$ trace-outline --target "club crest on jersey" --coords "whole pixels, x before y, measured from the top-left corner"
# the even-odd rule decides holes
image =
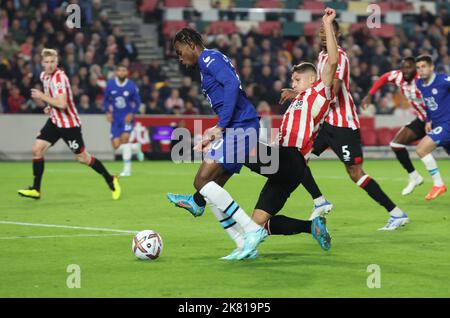
[[[291,107],[295,110],[297,110],[301,109],[303,104],[303,100],[296,100]]]
[[[432,94],[435,95],[439,94],[438,93],[438,90],[435,88],[432,89]]]
[[[124,91],[123,95],[125,96],[129,96],[129,92],[128,91]]]

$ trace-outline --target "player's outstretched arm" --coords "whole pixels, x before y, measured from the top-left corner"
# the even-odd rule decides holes
[[[337,43],[332,23],[336,16],[336,11],[333,9],[327,8],[324,15],[322,19],[326,36],[328,59],[324,67],[324,69],[321,75],[322,80],[326,86],[330,87],[333,85],[335,74],[337,69],[338,61],[338,52]]]
[[[379,89],[388,83],[390,83],[389,78],[391,72],[386,72],[388,73],[383,74],[380,78],[375,81],[368,93],[364,98],[361,103],[361,108],[366,109],[372,102],[372,98]]]

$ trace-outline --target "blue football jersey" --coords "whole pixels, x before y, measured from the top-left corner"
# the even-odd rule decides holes
[[[113,120],[121,120],[125,118],[128,113],[136,113],[141,105],[141,100],[139,94],[139,90],[136,84],[132,80],[127,79],[121,84],[116,77],[108,81],[106,89],[104,95],[104,100],[103,105],[105,113],[112,109]]]
[[[233,127],[247,121],[258,120],[258,115],[254,107],[247,97],[241,86],[240,80],[230,60],[223,54],[215,50],[205,49],[199,57],[198,62],[201,78],[201,86],[203,93],[208,100],[212,108],[219,118],[218,127],[225,128]]]
[[[417,83],[417,87],[421,92],[426,106],[427,116],[427,120],[430,121],[431,120],[434,126],[441,124],[450,124],[450,75],[446,74],[434,74],[428,85],[424,86],[423,80],[418,78]]]

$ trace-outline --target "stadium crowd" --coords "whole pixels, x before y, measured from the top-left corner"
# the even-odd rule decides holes
[[[65,26],[65,2],[57,0],[40,1],[26,0],[7,0],[0,3],[0,113],[42,113],[30,97],[30,89],[34,87],[42,89],[39,78],[41,70],[39,51],[45,47],[57,48],[61,56],[61,65],[71,80],[74,97],[80,113],[103,113],[103,91],[107,80],[114,76],[114,67],[121,62],[130,68],[130,77],[138,84],[143,105],[139,108],[141,114],[210,114],[211,110],[202,103],[198,72],[182,68],[183,74],[182,86],[178,88],[170,87],[160,61],[155,61],[150,65],[141,65],[137,49],[128,36],[122,36],[120,28],[111,24],[100,0],[78,0],[83,12],[81,29],[70,29]],[[316,36],[284,37],[280,30],[274,29],[271,36],[263,36],[255,26],[247,33],[213,34],[207,26],[203,31],[204,40],[209,48],[217,48],[232,59],[247,94],[261,114],[281,114],[286,109],[278,104],[281,89],[290,86],[290,68],[301,61],[315,61],[321,48],[320,41]],[[339,42],[349,55],[351,74],[351,91],[357,105],[368,92],[372,83],[384,73],[398,67],[402,57],[413,56],[426,53],[432,55],[439,72],[450,73],[450,32],[445,33],[445,27],[450,25],[450,13],[443,7],[435,16],[422,7],[422,12],[415,17],[413,33],[398,29],[392,38],[372,37],[367,29],[353,30],[344,33]],[[412,111],[406,99],[392,87],[385,87],[375,96],[374,106],[365,111],[365,115],[382,114],[404,114]],[[165,59],[177,59],[171,44],[174,29],[169,37],[161,36],[160,42],[164,49]],[[196,26],[193,15],[192,27]]]

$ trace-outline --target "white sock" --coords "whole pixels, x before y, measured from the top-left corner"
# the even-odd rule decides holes
[[[315,199],[313,199],[315,205],[319,205],[325,203],[325,199],[326,200],[324,196],[323,195]]]
[[[390,210],[389,214],[394,217],[400,217],[404,215],[404,212],[397,207],[395,207],[391,212]]]
[[[420,177],[419,173],[415,170],[413,172],[409,173],[410,180],[411,179],[416,179],[420,178]]]
[[[130,146],[131,144],[131,148],[134,153],[138,153],[142,151],[141,148],[141,144],[139,143],[131,143]]]
[[[235,243],[237,248],[241,249],[244,245],[244,236],[245,234],[242,228],[231,218],[230,218],[222,212],[220,210],[217,206],[210,202],[208,204],[212,211],[214,215],[220,223],[223,228]]]
[[[201,194],[212,203],[217,206],[220,211],[224,213],[227,217],[231,217],[241,226],[245,233],[254,232],[262,228],[252,220],[239,205],[235,202],[227,191],[215,183],[216,182],[211,181],[204,186],[200,191],[200,195]]]
[[[124,172],[131,172],[131,159],[132,155],[131,144],[129,143],[125,144],[123,144],[121,145],[122,149],[122,154],[124,166]]]
[[[440,186],[444,185],[443,181],[440,174],[437,164],[434,158],[431,153],[421,158],[421,159],[432,178],[435,186]]]

